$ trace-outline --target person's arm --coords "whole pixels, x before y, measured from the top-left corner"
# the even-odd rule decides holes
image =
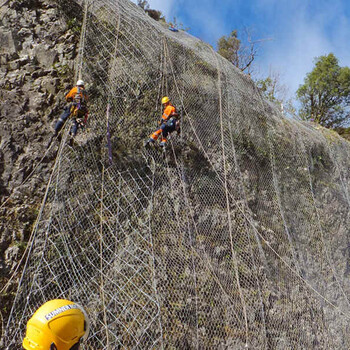
[[[74,97],[77,92],[77,88],[75,87],[73,88],[72,88],[68,94],[67,93],[66,98],[67,102],[71,102],[74,98]]]
[[[179,115],[176,110],[174,106],[172,109],[169,117],[178,117]]]
[[[84,88],[82,93],[84,94],[85,101],[88,102],[89,102],[89,96]]]
[[[175,113],[175,107],[174,107],[170,105],[166,107],[162,116],[163,121],[165,121],[169,120],[169,119],[173,114],[174,111]]]

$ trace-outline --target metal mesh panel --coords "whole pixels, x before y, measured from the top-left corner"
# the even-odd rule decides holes
[[[326,130],[284,118],[279,111],[262,99],[253,82],[216,53],[210,46],[184,32],[171,33],[167,27],[146,16],[142,10],[127,0],[97,0],[72,2],[58,1],[64,15],[69,17],[72,6],[79,9],[82,32],[79,54],[76,64],[77,74],[88,83],[91,96],[89,128],[72,144],[68,141],[68,124],[66,129],[30,245],[31,249],[6,329],[5,347],[16,349],[24,334],[26,321],[39,305],[51,298],[67,298],[83,304],[91,318],[92,330],[84,349],[342,349],[349,348],[349,309],[348,252],[349,200],[348,143]],[[160,98],[166,94],[181,111],[181,135],[171,135],[165,156],[158,150],[142,150],[142,143],[156,127],[156,122],[161,113]],[[109,124],[113,165],[109,161],[106,133]]]

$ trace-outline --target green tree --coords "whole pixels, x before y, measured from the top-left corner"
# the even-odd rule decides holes
[[[327,128],[334,128],[344,126],[349,121],[350,115],[350,67],[340,67],[337,59],[333,53],[315,58],[315,68],[306,76],[303,86],[302,84],[297,91],[297,97],[301,103],[301,107],[299,113],[300,118],[304,120],[312,120]]]
[[[277,105],[283,114],[293,117],[296,111],[293,105],[293,100],[287,97],[288,95],[288,91],[287,87],[279,82],[281,81],[280,74],[276,72],[270,71],[269,76],[264,79],[260,79],[255,82],[257,86],[266,99]]]
[[[149,4],[147,0],[137,0],[137,2],[138,6],[142,8],[144,10],[148,10],[150,8]]]
[[[258,88],[262,92],[266,99],[267,99],[272,102],[277,102],[281,101],[277,98],[278,89],[279,87],[279,83],[277,78],[270,75],[267,78],[258,80],[256,83]]]
[[[223,36],[218,40],[217,45],[217,52],[241,70],[247,72],[249,75],[252,71],[252,65],[257,55],[260,43],[264,41],[270,39],[261,39],[253,41],[251,37],[251,32],[248,28],[243,31],[243,35],[242,40],[238,38],[238,30],[233,30],[229,36]]]
[[[147,9],[146,12],[150,17],[157,21],[164,19],[164,17],[162,15],[161,11],[156,10],[152,9]]]
[[[138,6],[142,8],[150,17],[157,21],[164,20],[165,20],[164,15],[163,17],[162,12],[154,9],[151,9],[149,4],[147,0],[137,0],[137,2]]]
[[[239,51],[241,46],[241,42],[238,38],[237,30],[233,30],[229,36],[223,36],[219,39],[217,44],[218,48],[217,52],[222,56],[231,62],[235,66],[240,68],[240,66]]]

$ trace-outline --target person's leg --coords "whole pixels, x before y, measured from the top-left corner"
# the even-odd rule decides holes
[[[160,145],[162,147],[166,145],[167,141],[167,137],[169,133],[169,127],[168,127],[165,125],[162,129],[162,137]]]
[[[70,105],[69,105],[64,108],[64,112],[61,115],[55,126],[55,135],[57,135],[70,115]]]
[[[156,141],[161,133],[162,133],[162,129],[160,128],[151,135],[149,141],[152,142]]]
[[[79,126],[77,121],[75,118],[72,120],[73,124],[70,131],[70,135],[74,137],[76,136],[78,130],[78,126]]]

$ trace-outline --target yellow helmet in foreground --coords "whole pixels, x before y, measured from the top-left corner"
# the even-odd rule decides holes
[[[163,96],[161,103],[164,104],[170,101],[169,98],[170,97],[165,96],[164,98]]]
[[[89,321],[87,315],[81,306],[68,300],[60,299],[51,300],[42,305],[34,314],[28,322],[27,325],[26,335],[23,341],[23,347],[27,350],[76,350],[79,348],[80,340],[84,340],[88,337],[89,329]]]

